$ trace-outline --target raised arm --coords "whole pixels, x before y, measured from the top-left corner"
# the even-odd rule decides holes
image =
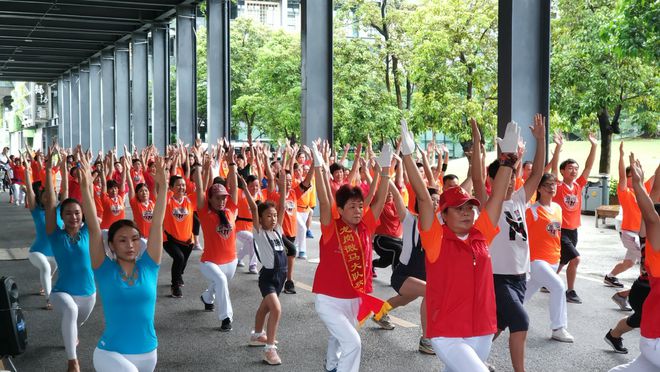
[[[91,168],[84,154],[79,150],[76,153],[76,157],[79,158],[79,167],[78,172],[80,180],[80,185],[82,197],[82,207],[85,220],[89,233],[89,251],[91,260],[92,268],[96,269],[101,266],[106,256],[104,246],[101,230],[93,197],[92,185],[93,181],[91,174]]]
[[[545,172],[550,172],[554,177],[558,179],[559,175],[559,157],[563,143],[563,136],[561,132],[556,132],[554,136],[554,141],[556,145],[553,154],[551,161],[546,165]]]
[[[229,144],[229,149],[225,155],[225,159],[228,165],[227,184],[229,196],[234,205],[238,205],[237,175],[236,168],[237,170],[236,157],[235,152],[232,146]]]
[[[363,144],[359,143],[358,144],[355,151],[354,161],[353,163],[347,179],[348,183],[348,184],[353,185],[356,177],[358,175],[359,161],[360,157],[361,159],[361,153],[362,145]],[[388,164],[388,168],[389,170],[389,166]]]
[[[147,252],[151,258],[155,263],[160,264],[162,259],[163,239],[163,224],[167,201],[167,175],[165,168],[164,158],[158,157],[155,160],[156,171],[155,178],[156,190],[158,190],[154,208],[152,222],[150,228],[150,233],[147,245]],[[197,194],[203,193],[202,191]]]
[[[493,182],[491,195],[484,208],[490,219],[494,223],[498,222],[502,207],[510,181],[512,174],[515,169],[518,158],[518,146],[520,139],[520,130],[518,126],[515,122],[509,122],[506,128],[503,140],[499,138],[497,140],[501,152],[500,159],[500,166]]]
[[[332,221],[332,207],[330,199],[328,197],[327,183],[324,174],[324,164],[322,156],[318,147],[318,143],[313,145],[312,151],[314,164],[313,163],[316,180],[315,185],[316,189],[316,193],[319,201],[320,219],[321,224],[325,226],[329,225]]]
[[[584,169],[581,175],[584,179],[588,178],[591,172],[593,165],[595,161],[597,145],[597,141],[594,135],[591,132],[588,137],[589,141],[591,145],[590,151],[587,159],[585,165]]]
[[[627,191],[627,178],[625,170],[624,157],[624,142],[621,140],[619,148],[619,154],[618,171],[619,175],[618,184],[618,190],[623,191]]]
[[[421,231],[428,231],[431,227],[435,217],[434,214],[433,204],[427,188],[420,174],[412,157],[415,148],[415,144],[413,136],[408,130],[406,120],[401,120],[402,130],[402,145],[401,150],[403,157],[403,163],[407,172],[409,181],[416,195],[420,221],[420,227]]]
[[[398,187],[394,182],[390,180],[389,189],[393,197],[393,201],[396,209],[399,220],[401,223],[405,219],[407,208],[404,202]]]
[[[63,149],[59,156],[59,166],[58,166],[61,177],[59,200],[62,201],[69,197],[69,171],[67,166],[66,157],[67,159],[67,154]],[[46,173],[46,177],[52,177],[52,175],[48,170]]]
[[[27,159],[28,159],[24,154],[20,154],[21,161],[26,167],[25,177],[26,199],[26,203],[30,211],[34,210],[36,206],[36,199],[32,185],[32,177],[31,172],[26,169],[30,169],[30,164]]]
[[[644,175],[639,161],[635,159],[634,153],[630,153],[630,164],[632,176],[632,183],[638,205],[640,209],[643,220],[646,227],[646,238],[656,252],[660,252],[660,217],[653,206],[655,201],[647,194],[643,184]],[[660,183],[656,182],[652,190],[652,194],[660,194]]]
[[[203,184],[201,172],[198,170],[195,174],[195,176],[193,180],[196,185],[197,191],[196,193],[197,197],[197,208],[200,209],[204,207],[205,206],[206,198],[206,188],[204,188],[204,184]]]
[[[472,154],[470,159],[472,166],[472,172],[471,174],[475,197],[481,204],[483,210],[488,200],[488,196],[485,185],[484,173],[482,168],[481,157],[481,135],[476,120],[472,118],[469,120],[472,130]]]
[[[273,192],[275,189],[275,185],[274,176],[268,160],[267,158],[264,163],[264,169],[267,181],[267,190],[269,194]]]
[[[133,181],[132,176],[129,175],[126,179],[128,186],[129,200],[132,200],[135,196],[134,184]],[[127,171],[126,170],[129,166],[129,162],[127,158],[125,156],[124,158],[124,162],[123,167],[125,172]],[[124,185],[120,185],[120,189],[123,189]]]
[[[427,179],[429,189],[430,188],[438,188],[437,181],[431,169],[429,159],[428,157],[430,153],[429,152],[421,151],[422,157],[422,159],[423,169]]]
[[[56,231],[57,226],[57,222],[56,213],[57,213],[56,202],[57,201],[53,183],[52,177],[46,177],[45,182],[45,188],[46,198],[44,207],[45,211],[45,215],[46,229],[47,234],[51,234]],[[52,159],[50,147],[47,154],[46,165],[46,172],[50,174],[52,167]],[[26,174],[30,171],[26,170]]]
[[[536,149],[532,167],[532,171],[528,178],[523,185],[525,192],[526,200],[529,201],[535,193],[542,176],[544,167],[546,146],[545,135],[545,130],[546,124],[545,117],[537,113],[534,117],[534,124],[530,128],[536,141]]]

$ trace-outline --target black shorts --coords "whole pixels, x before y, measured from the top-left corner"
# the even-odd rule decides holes
[[[642,316],[642,312],[643,304],[650,292],[650,284],[646,281],[635,280],[629,292],[628,301],[630,305],[633,310],[633,314],[629,316],[626,320],[626,324],[630,327],[635,328],[639,328],[641,323]]]
[[[286,251],[287,258],[288,257],[295,257],[297,253],[297,251],[295,243],[295,236],[293,237],[283,235],[282,238]]]
[[[498,329],[503,330],[508,327],[510,332],[528,331],[529,326],[529,317],[523,305],[526,288],[526,275],[502,275],[494,274],[494,283]]]
[[[270,294],[274,293],[279,296],[283,288],[284,284],[286,280],[287,270],[285,269],[270,269],[262,268],[259,274],[258,285],[263,298]]]
[[[394,290],[400,295],[400,290],[402,286],[405,281],[409,276],[403,275],[394,270],[391,276],[391,285]]]
[[[565,265],[575,258],[580,256],[579,252],[578,252],[576,247],[578,242],[578,229],[565,229],[561,228],[561,253],[560,264]]]

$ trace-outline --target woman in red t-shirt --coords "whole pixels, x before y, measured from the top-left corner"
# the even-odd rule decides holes
[[[134,186],[135,177],[132,176],[127,178],[129,193],[129,204],[130,204],[133,216],[133,220],[138,227],[143,238],[148,238],[155,205],[153,198],[151,198],[149,189],[145,182],[139,182]],[[133,164],[136,164],[134,160]]]
[[[106,181],[103,185],[103,192],[101,199],[103,206],[103,213],[101,223],[101,229],[108,229],[115,222],[125,218],[125,205],[124,194],[122,185],[126,182],[126,167],[123,168],[119,182],[113,179]]]

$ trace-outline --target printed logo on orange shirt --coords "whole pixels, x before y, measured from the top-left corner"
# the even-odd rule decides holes
[[[292,214],[296,208],[296,205],[294,201],[290,200],[286,200],[285,203],[285,211],[290,214]]]
[[[121,205],[117,204],[112,204],[110,209],[111,213],[115,216],[119,215],[123,209]]]
[[[554,237],[558,237],[561,230],[561,223],[559,222],[550,222],[546,227],[546,231],[548,231],[548,233]]]
[[[175,219],[180,222],[184,220],[188,215],[189,214],[187,209],[183,207],[176,207],[172,209],[172,214]]]
[[[230,235],[232,230],[232,226],[229,224],[221,224],[216,227],[216,232],[220,234],[224,239],[228,239]]]
[[[142,214],[142,218],[146,221],[151,222],[153,217],[153,211],[149,210],[144,210]]]
[[[567,207],[569,210],[573,210],[575,208],[578,199],[576,195],[570,194],[564,196],[564,203]]]

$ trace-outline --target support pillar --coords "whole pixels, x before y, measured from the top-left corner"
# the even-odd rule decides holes
[[[91,137],[92,135],[90,121],[90,91],[89,64],[85,63],[85,64],[80,65],[79,80],[79,99],[80,133],[80,143],[83,149],[90,149],[91,145]]]
[[[101,108],[102,146],[105,153],[116,146],[115,121],[115,103],[114,94],[115,90],[114,71],[114,54],[112,50],[104,50],[101,56]]]
[[[196,48],[195,25],[195,5],[185,5],[183,6],[177,6],[176,27],[176,100],[177,108],[176,112],[177,120],[177,135],[179,139],[188,144],[192,144],[197,137],[196,88]]]
[[[61,84],[61,88],[58,91],[58,105],[60,110],[58,128],[58,136],[59,134],[58,142],[62,147],[67,148],[71,147],[71,134],[70,111],[70,75],[67,73],[62,75],[60,80]]]
[[[169,28],[167,24],[160,24],[153,27],[151,31],[152,37],[152,73],[153,77],[152,86],[152,143],[164,154],[170,139],[170,86],[169,71],[170,67],[169,60]]]
[[[90,82],[89,87],[90,111],[90,123],[92,136],[91,141],[91,148],[93,153],[103,149],[102,144],[102,135],[103,137],[101,114],[101,61],[99,57],[91,59],[89,67],[89,78]]]
[[[301,120],[302,130],[302,143],[310,146],[313,140],[320,137],[332,143],[332,113],[333,109],[332,92],[332,52],[333,18],[333,0],[302,0],[301,4],[302,26],[301,34],[302,48],[302,116]]]
[[[523,0],[499,0],[498,23],[498,136],[503,136],[507,123],[512,120],[521,124],[523,140],[527,143],[524,160],[532,160],[535,152],[535,141],[527,125],[532,123],[534,113],[540,113],[548,119],[549,107],[550,45],[550,0],[527,1]],[[548,136],[546,127],[546,142]]]
[[[206,142],[210,144],[223,137],[230,138],[231,109],[230,105],[230,39],[229,35],[230,29],[230,2],[225,0],[207,0],[207,7],[208,22],[207,51],[207,130]]]
[[[115,54],[115,124],[116,146],[119,151],[125,144],[128,148],[132,143],[131,139],[130,124],[130,99],[129,76],[129,50],[127,42],[116,43]]]
[[[71,134],[71,140],[70,147],[74,147],[81,143],[80,115],[79,110],[79,85],[80,81],[79,76],[79,67],[71,68],[70,96],[70,112]]]
[[[132,47],[131,60],[132,66],[131,70],[132,74],[131,87],[131,127],[133,135],[133,144],[139,148],[145,148],[148,144],[148,69],[147,65],[148,61],[148,45],[146,33],[134,33],[132,39]]]

